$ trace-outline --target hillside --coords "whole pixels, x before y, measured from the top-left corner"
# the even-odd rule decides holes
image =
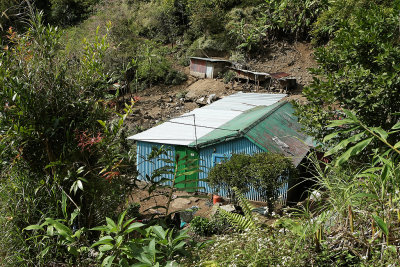
[[[0,235],[0,266],[7,266],[377,266],[397,266],[400,259],[400,64],[399,6],[397,1],[379,0],[52,0],[36,1],[0,0]],[[180,127],[160,125],[154,140],[176,140],[174,151],[164,146],[158,148],[147,142],[132,143],[127,137],[238,91],[264,93],[256,96],[242,94],[216,102],[199,119],[213,124],[194,127],[184,119],[176,122]],[[189,74],[190,57],[212,57],[236,62],[234,71],[214,73],[214,79],[199,79]],[[297,89],[289,89],[275,80],[263,88],[233,79],[235,70],[246,82],[247,70],[275,73],[274,79],[288,73],[297,80]],[[301,196],[305,201],[281,206],[286,193]],[[284,97],[270,94],[286,90],[291,103],[275,103]],[[254,207],[244,196],[259,195],[263,201]],[[254,144],[265,140],[262,149]],[[268,108],[264,106],[269,98],[273,100]],[[201,194],[202,185],[210,195]],[[247,125],[243,131],[237,125]],[[193,131],[195,143],[189,136]]]
[[[248,92],[256,92],[254,88],[247,88],[245,84],[236,82],[234,83],[225,84],[222,79],[200,79],[190,76],[188,67],[178,66],[179,70],[188,75],[188,80],[181,85],[171,86],[160,85],[132,94],[141,98],[135,105],[136,111],[129,119],[130,132],[134,132],[138,129],[143,130],[148,128],[158,123],[173,117],[192,110],[205,104],[208,97],[215,94],[214,100],[239,91]],[[249,63],[249,68],[262,72],[287,72],[297,79],[298,87],[295,91],[289,91],[290,99],[301,97],[301,91],[303,87],[309,84],[312,79],[308,69],[316,65],[313,59],[311,45],[306,43],[299,43],[289,44],[286,42],[278,42],[273,45],[273,52],[267,56],[258,58],[253,60]],[[272,93],[262,87],[259,92]]]

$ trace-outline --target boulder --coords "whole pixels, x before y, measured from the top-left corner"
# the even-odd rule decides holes
[[[216,94],[212,94],[208,96],[207,100],[207,104],[210,104],[216,100],[217,100]]]
[[[177,198],[171,203],[173,204],[171,204],[173,208],[178,209],[186,209],[186,206],[190,204],[191,202],[191,200],[184,198]]]
[[[230,204],[226,205],[224,205],[220,206],[220,208],[228,212],[232,212],[236,211],[236,207],[235,209],[234,205]]]

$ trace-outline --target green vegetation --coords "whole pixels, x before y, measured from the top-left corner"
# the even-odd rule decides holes
[[[74,256],[74,263],[87,264],[96,262],[102,266],[111,266],[113,263],[119,266],[130,266],[130,264],[137,264],[141,266],[177,266],[177,264],[174,258],[179,255],[184,255],[188,252],[185,251],[186,242],[184,240],[188,238],[187,231],[176,231],[173,229],[164,230],[160,225],[150,226],[143,229],[144,224],[139,222],[134,222],[134,218],[127,220],[125,218],[127,211],[123,211],[118,217],[117,222],[106,216],[106,225],[94,227],[90,231],[100,231],[103,235],[89,247],[81,241],[84,234],[88,234],[85,228],[74,231],[62,223],[62,220],[54,220],[50,218],[46,218],[45,222],[40,225],[31,225],[25,228],[26,231],[43,232],[43,235],[34,236],[34,238],[43,240],[50,239],[52,243],[42,251],[41,256],[43,257],[49,249],[54,247],[54,243],[60,244],[60,248],[66,247],[68,252]],[[89,259],[88,252],[93,248],[98,250],[96,259]],[[136,239],[134,236],[136,231]]]
[[[190,228],[196,235],[203,236],[207,236],[211,234],[212,232],[212,226],[210,223],[209,219],[203,217],[197,216],[193,218],[193,219],[190,223]]]
[[[91,227],[102,221],[104,216],[112,216],[131,188],[130,180],[121,175],[134,173],[132,157],[126,145],[125,134],[122,126],[125,119],[131,112],[133,104],[127,105],[123,114],[118,114],[115,119],[106,122],[112,113],[107,107],[110,102],[104,99],[108,85],[102,62],[103,56],[108,49],[107,36],[97,36],[95,43],[84,42],[85,49],[80,58],[73,61],[68,54],[63,53],[60,41],[61,34],[54,26],[43,26],[41,14],[31,18],[29,30],[23,35],[10,30],[9,35],[10,49],[1,51],[0,60],[1,85],[0,101],[3,108],[0,121],[1,173],[1,192],[0,197],[2,218],[1,222],[4,235],[2,250],[7,254],[2,257],[6,263],[15,264],[44,263],[57,255],[57,247],[43,251],[50,241],[36,242],[21,230],[28,225],[44,221],[47,217],[56,218],[65,218],[75,227]]]
[[[253,216],[252,212],[254,208],[244,196],[238,189],[234,187],[233,189],[235,192],[237,200],[238,198],[238,203],[240,206],[244,214],[243,215],[239,214],[231,213],[227,211],[220,208],[218,210],[219,213],[222,218],[226,219],[229,224],[237,230],[254,230],[256,229],[256,225],[254,216]]]
[[[54,0],[30,2],[11,0],[0,0],[1,51],[0,61],[0,233],[3,237],[0,247],[0,266],[94,265],[115,266],[266,266],[391,266],[399,263],[400,188],[399,87],[399,7],[397,1],[375,0],[305,0],[299,1],[277,0],[114,0]],[[306,132],[320,141],[320,148],[330,162],[320,162],[311,155],[315,170],[308,198],[297,205],[263,217],[258,216],[243,196],[251,186],[262,192],[271,212],[283,180],[279,177],[297,174],[290,160],[278,154],[238,155],[212,169],[209,176],[210,183],[218,189],[228,189],[242,208],[244,214],[234,214],[219,210],[209,219],[195,216],[190,226],[196,238],[213,240],[205,243],[195,243],[189,233],[172,227],[170,205],[175,191],[184,188],[192,190],[180,177],[198,172],[198,163],[188,159],[168,158],[168,151],[163,148],[153,150],[148,160],[160,158],[169,165],[156,170],[148,180],[148,200],[162,194],[167,200],[162,207],[151,207],[163,211],[157,219],[151,217],[147,226],[138,220],[140,204],[129,204],[128,198],[136,180],[134,155],[127,143],[124,122],[133,109],[134,102],[126,103],[117,113],[114,109],[118,97],[107,94],[109,85],[117,82],[130,93],[156,86],[164,87],[181,84],[187,80],[179,65],[187,66],[189,56],[222,56],[234,58],[243,63],[265,52],[276,40],[313,42],[318,66],[311,71],[315,80],[303,90],[307,105],[297,104],[297,112]],[[232,73],[223,75],[225,83],[232,81]],[[179,161],[186,161],[185,169],[177,169]],[[183,87],[177,96],[187,94]],[[44,12],[38,15],[36,8]]]
[[[267,201],[271,212],[272,210],[273,204],[279,197],[278,191],[282,186],[286,180],[295,177],[296,171],[290,159],[287,158],[280,154],[270,153],[260,153],[252,156],[244,154],[234,154],[230,159],[223,163],[216,165],[210,170],[208,178],[210,185],[214,187],[218,192],[220,189],[224,189],[228,190],[230,196],[236,197],[233,188],[237,188],[241,193],[247,193],[251,187],[260,192]]]
[[[399,70],[398,61],[399,56],[398,31],[398,10],[394,8],[387,8],[381,5],[371,4],[367,8],[362,7],[352,13],[351,19],[344,21],[340,30],[336,31],[334,37],[327,45],[316,50],[315,54],[319,67],[311,71],[315,76],[315,81],[303,91],[309,102],[306,106],[299,105],[298,107],[301,123],[305,126],[308,133],[322,139],[325,135],[331,132],[326,126],[329,120],[344,116],[337,111],[337,106],[348,109],[353,110],[361,121],[368,125],[385,129],[390,129],[397,121],[399,117],[394,114],[398,112],[399,100],[398,90],[399,86],[398,75]]]

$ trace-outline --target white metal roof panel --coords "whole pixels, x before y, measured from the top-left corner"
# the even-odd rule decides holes
[[[244,112],[256,106],[268,106],[277,102],[286,96],[285,94],[272,94],[244,93],[239,93],[225,97],[209,105],[194,110],[181,116],[172,119],[162,124],[130,137],[127,139],[141,141],[177,145],[188,145],[209,133]]]

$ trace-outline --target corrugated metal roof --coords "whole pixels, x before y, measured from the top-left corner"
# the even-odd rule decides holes
[[[249,73],[254,75],[263,76],[270,76],[270,74],[269,73],[261,72],[254,71],[248,70],[237,68],[230,68],[230,69],[241,72],[245,73]]]
[[[210,58],[194,57],[190,57],[190,59],[194,59],[207,61],[212,62],[224,62],[231,63],[231,61],[222,59]]]
[[[245,134],[246,137],[259,146],[265,148],[266,151],[281,153],[291,158],[296,167],[306,155],[313,145],[313,139],[301,132],[301,126],[297,121],[297,117],[293,115],[294,111],[293,106],[289,103],[280,104],[276,109],[270,111],[266,117],[257,123],[254,127],[250,127]]]
[[[270,74],[272,78],[277,79],[278,79],[289,76],[291,75],[288,73],[282,72],[278,72],[276,73],[272,73]]]
[[[296,167],[306,155],[313,144],[312,138],[307,136],[301,132],[301,126],[297,121],[297,117],[293,115],[294,110],[291,104],[287,102],[279,102],[267,107],[263,106],[256,107],[243,113],[220,127],[222,129],[217,129],[198,139],[197,144],[193,142],[188,146],[205,147],[214,144],[238,138],[244,136],[265,151],[280,153],[291,158]]]
[[[162,124],[128,138],[128,139],[158,143],[178,145],[186,145],[195,144],[203,137],[235,118],[244,112],[258,106],[269,106],[277,102],[286,96],[286,94],[270,94],[248,93],[239,93],[225,97],[211,104],[201,108],[196,109],[179,117],[170,120]],[[227,129],[226,131],[230,133],[237,133],[237,129]]]
[[[244,130],[251,126],[266,115],[280,102],[269,106],[261,106],[255,107],[242,113],[233,120],[231,120],[223,125],[219,128],[198,139],[197,144],[193,142],[189,146],[195,146],[202,147],[243,136]]]

